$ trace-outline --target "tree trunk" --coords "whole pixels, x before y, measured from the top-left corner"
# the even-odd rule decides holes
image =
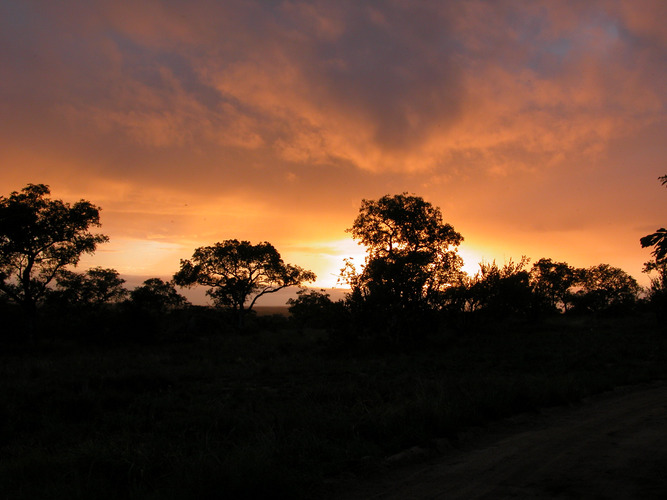
[[[238,325],[239,332],[243,332],[245,324],[245,319],[246,311],[242,304],[237,311],[238,319]]]
[[[28,298],[26,298],[26,301],[22,304],[23,308],[25,329],[25,333],[28,340],[30,344],[34,344],[36,331],[37,308],[36,303]]]

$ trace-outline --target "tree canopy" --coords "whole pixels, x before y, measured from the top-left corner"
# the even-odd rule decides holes
[[[461,273],[462,260],[454,248],[464,239],[451,225],[443,222],[441,211],[420,197],[404,193],[396,195],[387,195],[377,200],[363,200],[358,215],[349,231],[356,240],[366,246],[367,254],[363,270],[359,272],[350,264],[344,271],[344,278],[352,288],[351,299],[364,309],[377,328],[384,322],[389,330],[403,330],[405,325],[398,326],[397,322],[408,323],[418,328],[415,322],[418,316],[422,317],[429,304]]]
[[[385,258],[408,254],[423,253],[432,256],[447,250],[450,245],[457,246],[464,238],[449,224],[443,223],[441,210],[420,197],[403,193],[394,196],[387,195],[377,200],[363,200],[358,215],[349,231],[353,237],[366,247],[370,258]]]
[[[302,287],[297,293],[297,297],[288,299],[287,303],[289,307],[290,316],[293,322],[302,327],[325,328],[330,328],[336,320],[336,315],[341,313],[342,302],[334,302],[330,299],[330,295],[323,289],[317,290],[310,290]]]
[[[316,280],[315,274],[298,266],[284,263],[278,251],[268,241],[254,245],[247,241],[229,239],[211,246],[200,247],[195,250],[191,260],[181,260],[181,268],[174,276],[174,282],[180,286],[192,286],[196,284],[210,287],[207,293],[218,306],[230,308],[238,312],[240,325],[244,314],[252,309],[259,298],[267,294],[274,293],[284,288]]]
[[[611,308],[627,307],[634,304],[641,288],[634,278],[621,269],[607,264],[600,264],[579,270],[577,283],[581,288],[574,297],[575,305],[582,309],[595,312]]]
[[[89,231],[90,226],[99,226],[99,208],[87,201],[81,200],[71,205],[60,200],[51,200],[49,186],[42,184],[29,184],[19,192],[12,192],[9,197],[0,197],[0,290],[29,313],[34,313],[38,302],[47,293],[47,287],[61,270],[70,265],[76,265],[82,254],[94,252],[98,244],[108,241],[108,237],[101,234],[94,234]]]
[[[130,299],[133,305],[148,311],[159,312],[163,312],[184,307],[189,304],[188,300],[176,290],[173,281],[166,282],[159,278],[151,278],[144,281],[142,285],[136,288],[130,292]]]
[[[109,268],[96,267],[87,270],[83,273],[79,273],[68,270],[61,270],[56,276],[57,288],[54,293],[58,298],[63,300],[68,304],[78,306],[89,306],[98,307],[103,304],[120,301],[128,295],[128,291],[123,286],[125,280],[120,277],[117,270]]]
[[[548,258],[542,258],[534,263],[530,272],[530,281],[533,291],[540,306],[552,310],[567,309],[570,301],[571,294],[570,290],[577,280],[577,273],[575,269],[564,262],[555,262]]]
[[[501,267],[494,261],[490,263],[484,261],[479,264],[480,270],[473,279],[470,288],[470,292],[477,302],[475,309],[483,312],[491,317],[500,318],[512,316],[519,317],[526,314],[530,308],[531,298],[531,291],[529,283],[529,272],[524,269],[529,264],[529,259],[524,256],[518,263],[510,260]]]

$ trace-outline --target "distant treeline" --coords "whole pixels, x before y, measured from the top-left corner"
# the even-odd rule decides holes
[[[442,218],[441,210],[417,196],[404,193],[373,200],[362,200],[360,211],[348,232],[368,249],[365,263],[357,269],[350,259],[341,271],[340,280],[351,288],[345,299],[334,302],[324,291],[302,288],[295,299],[288,300],[292,327],[328,329],[332,340],[348,345],[364,339],[391,345],[410,343],[445,330],[468,328],[504,320],[534,321],[555,314],[628,314],[640,309],[652,309],[664,320],[667,269],[665,229],[641,239],[642,246],[653,247],[653,258],[644,268],[651,277],[651,286],[645,290],[624,270],[605,264],[580,269],[545,257],[532,264],[525,258],[500,265],[483,261],[474,277],[462,271],[463,261],[456,250],[464,237]],[[92,253],[109,237],[89,231],[99,224],[99,208],[84,199],[71,205],[60,200],[51,200],[48,185],[31,185],[0,199],[0,302],[8,337],[20,339],[43,335],[72,335],[99,338],[136,338],[181,337],[225,331],[247,331],[269,325],[286,326],[287,318],[257,318],[252,311],[258,298],[290,286],[301,286],[316,279],[313,273],[298,266],[284,263],[277,250],[267,241],[258,244],[232,239],[195,249],[191,259],[183,260],[171,282],[152,277],[130,292],[116,270],[97,267],[79,273],[72,270],[84,253]],[[192,306],[175,287],[206,286],[215,307]]]

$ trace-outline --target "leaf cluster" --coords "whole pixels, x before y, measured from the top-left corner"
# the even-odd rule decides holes
[[[646,248],[653,247],[653,251],[651,252],[654,258],[654,262],[649,262],[645,264],[645,271],[648,272],[657,268],[663,264],[667,264],[667,231],[664,227],[658,229],[656,232],[645,236],[640,239],[641,247]],[[659,179],[663,185],[667,185],[667,175],[659,177]]]

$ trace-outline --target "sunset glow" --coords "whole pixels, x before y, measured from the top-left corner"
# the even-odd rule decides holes
[[[347,233],[363,200],[404,192],[414,193],[441,208],[444,218],[466,239],[459,250],[471,275],[482,261],[548,257],[580,268],[605,263],[622,268],[646,285],[641,269],[650,252],[640,247],[639,238],[666,224],[667,193],[656,179],[666,173],[667,143],[667,2],[660,0],[595,0],[584,2],[489,0],[430,2],[247,1],[217,2],[202,0],[178,4],[150,0],[128,3],[94,0],[87,2],[0,2],[0,194],[6,196],[30,183],[48,183],[54,197],[73,202],[83,197],[102,208],[102,229],[112,240],[79,265],[113,267],[126,276],[171,276],[196,247],[228,239],[272,242],[286,261],[316,272],[318,287],[333,287],[346,256],[363,263],[363,251]]]

